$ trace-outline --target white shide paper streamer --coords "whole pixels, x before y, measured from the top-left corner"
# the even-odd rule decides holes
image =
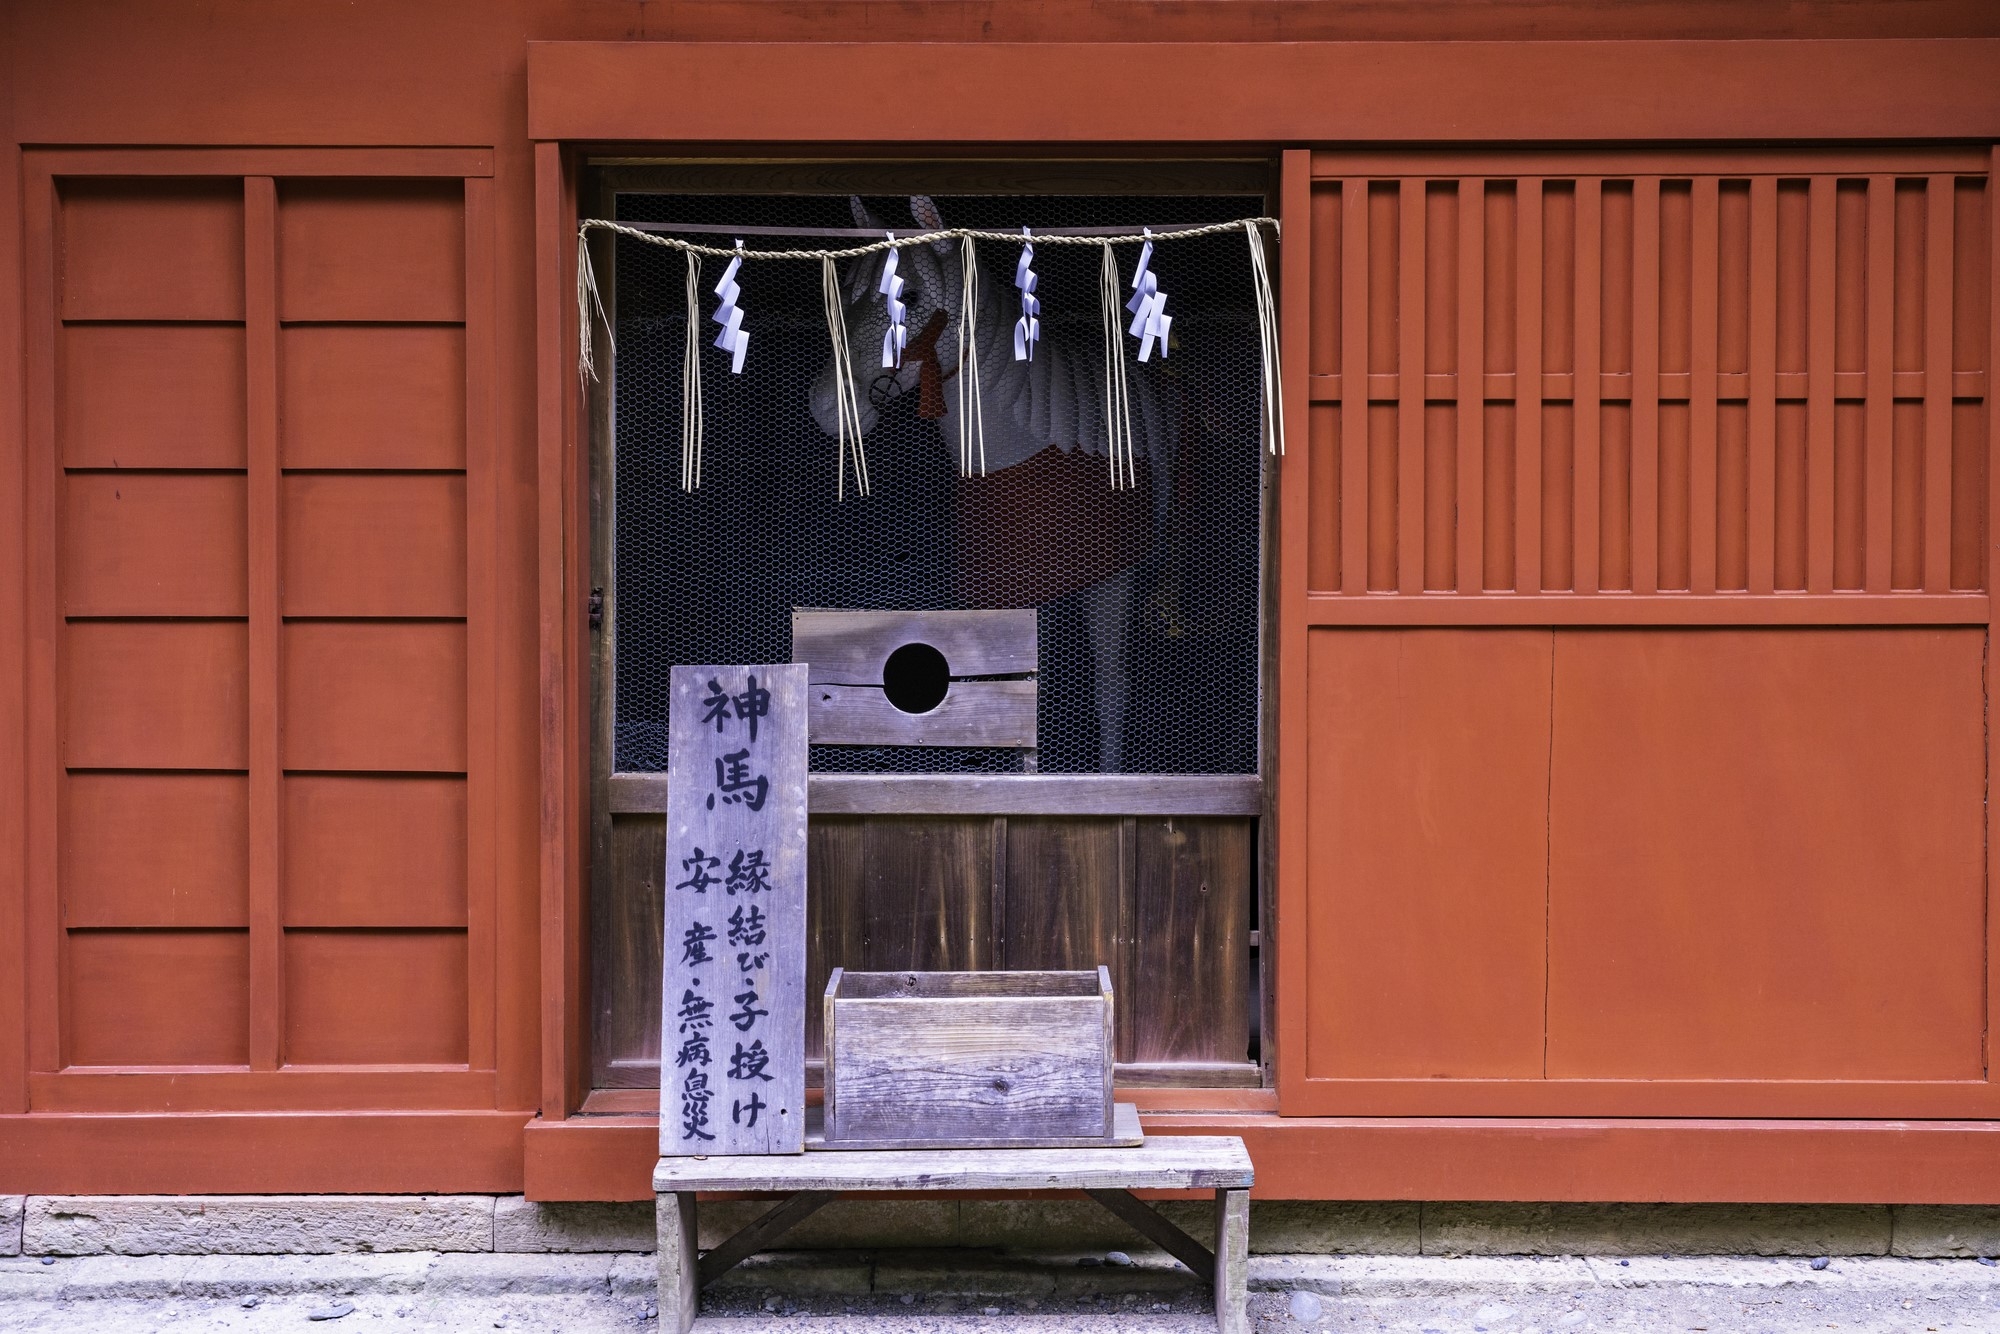
[[[1032,240],[1025,242],[1016,267],[1013,283],[1020,291],[1020,315],[1013,329],[1013,356],[1016,361],[1033,361],[1034,347],[1041,339],[1039,315],[1041,304],[1037,295],[1038,276],[1031,266],[1034,258]],[[1030,236],[1029,228],[1022,227],[1023,238]]]
[[[1168,339],[1172,318],[1164,313],[1166,294],[1159,290],[1156,276],[1150,269],[1153,253],[1152,232],[1146,228],[1145,240],[1131,285],[1133,294],[1124,306],[1134,316],[1128,332],[1142,340],[1137,358],[1140,362],[1148,361],[1156,340],[1163,360],[1168,356]]]
[[[711,319],[724,327],[712,344],[730,353],[732,373],[741,375],[744,365],[749,333],[742,328],[743,312],[736,303],[741,287],[735,280],[743,261],[743,243],[739,239],[736,244],[737,254],[733,256],[713,292],[721,300]]]

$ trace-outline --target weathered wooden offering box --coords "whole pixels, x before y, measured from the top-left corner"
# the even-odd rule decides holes
[[[1108,970],[866,973],[833,969],[825,995],[824,1145],[829,1148],[1028,1147],[1104,1146],[1138,1140],[1136,1116],[1121,1117],[1113,1099],[1113,992]]]

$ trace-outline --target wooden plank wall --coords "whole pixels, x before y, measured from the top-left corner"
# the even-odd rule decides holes
[[[1315,155],[1288,163],[1288,202],[1308,220],[1310,252],[1287,276],[1308,291],[1308,452],[1285,478],[1306,491],[1282,553],[1282,640],[1298,647],[1278,708],[1307,738],[1281,781],[1279,1086],[1284,1112],[1352,1115],[1981,1116],[1994,1114],[1989,856],[1989,411],[1995,234],[1985,150],[1512,152]]]
[[[1185,817],[822,817],[810,823],[808,997],[821,995],[831,970],[1086,969],[1106,965],[1113,975],[1120,1081],[1133,1085],[1246,1085],[1260,1077],[1249,1057],[1253,961],[1248,940],[1254,836],[1249,819]],[[614,922],[599,932],[600,996],[619,997],[657,990],[661,965],[660,880],[665,822],[657,816],[618,815],[611,834]],[[600,1088],[651,1088],[658,1081],[658,1015],[625,1005],[605,1005],[599,1015],[595,1080]],[[808,1006],[808,1057],[820,1054],[820,1014]]]
[[[1464,154],[1377,175],[1360,155],[1315,154],[1310,220],[1313,297],[1310,373],[1313,510],[1307,584],[1315,595],[1428,594],[1934,594],[1983,589],[1989,250],[1984,156],[1979,153],[1698,157]]]
[[[31,844],[38,868],[30,994],[34,1106],[57,1111],[329,1105],[326,1067],[339,1067],[343,1105],[493,1106],[496,1061],[491,723],[492,675],[491,571],[469,559],[469,541],[492,542],[492,511],[468,495],[468,477],[484,464],[486,359],[468,357],[468,341],[491,336],[488,189],[481,154],[379,154],[327,175],[327,154],[286,175],[283,157],[37,158],[31,245],[49,262],[34,374],[55,539],[39,607],[55,648],[36,761],[57,798]]]

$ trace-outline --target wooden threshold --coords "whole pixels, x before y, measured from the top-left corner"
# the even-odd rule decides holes
[[[1262,812],[1262,780],[1254,775],[925,775],[812,774],[808,782],[808,810],[815,815],[1075,815],[1248,816]],[[609,777],[610,808],[613,814],[663,814],[666,808],[667,775],[624,772]]]

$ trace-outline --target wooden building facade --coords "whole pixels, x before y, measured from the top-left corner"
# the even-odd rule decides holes
[[[647,1199],[654,1155],[659,783],[612,773],[596,730],[601,521],[592,391],[577,375],[576,223],[629,166],[851,179],[1247,180],[1274,214],[1288,450],[1267,469],[1262,771],[1217,784],[938,785],[916,803],[815,780],[814,878],[814,966],[1111,967],[1120,980],[1120,1077],[1152,1131],[1243,1134],[1265,1195],[1291,1198],[1988,1202],[2000,1197],[1991,635],[1993,630],[2000,18],[1984,3],[1471,3],[785,4],[706,0],[256,6],[229,0],[198,15],[164,4],[13,5],[0,21],[8,130],[0,146],[0,862],[0,1192],[520,1191],[539,1199]]]

